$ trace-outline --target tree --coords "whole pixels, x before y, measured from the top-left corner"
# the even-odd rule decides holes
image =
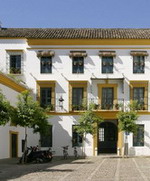
[[[138,106],[136,101],[133,101],[133,103],[128,105],[125,110],[124,112],[123,108],[117,115],[117,119],[118,117],[119,122],[118,126],[120,130],[125,132],[125,136],[124,151],[124,155],[127,156],[128,154],[128,134],[132,132],[133,133],[135,133],[137,129],[137,126],[136,121],[138,118],[137,112],[136,110]]]
[[[4,125],[10,121],[11,115],[10,114],[12,107],[9,102],[10,101],[7,101],[5,97],[0,90],[0,125]]]
[[[24,91],[19,95],[18,99],[17,108],[16,106],[11,114],[12,123],[16,125],[16,126],[18,125],[25,128],[25,138],[24,155],[27,147],[27,128],[33,128],[34,133],[38,133],[36,132],[42,133],[46,133],[48,128],[48,117],[45,110],[39,106],[38,102],[34,101],[32,97],[31,96],[29,91]],[[24,158],[23,161],[25,160]]]
[[[93,135],[97,133],[98,126],[103,120],[100,116],[96,115],[96,113],[94,111],[94,106],[95,106],[92,102],[91,104],[90,102],[89,107],[85,112],[81,114],[80,118],[79,118],[77,126],[75,126],[76,131],[81,135],[82,135],[82,139],[83,141],[82,146],[84,149],[84,157],[85,155],[85,145],[86,135],[89,134]]]

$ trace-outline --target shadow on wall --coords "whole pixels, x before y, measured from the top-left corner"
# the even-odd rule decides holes
[[[62,94],[66,93],[66,92],[58,82],[57,81],[56,89],[57,87],[57,92],[58,94]]]
[[[129,148],[129,155],[131,156],[135,156],[136,155],[136,151],[134,147],[130,147],[132,148]]]
[[[76,117],[76,119],[73,119],[73,125],[77,125],[78,123],[77,119],[80,117]],[[85,144],[88,145],[92,144],[91,143],[88,139],[87,137],[85,140]],[[80,148],[80,151],[82,151],[82,147],[78,147]],[[71,116],[70,115],[70,117],[71,117]]]
[[[132,156],[136,156],[136,152],[137,154],[136,149],[141,148],[145,148],[142,146],[143,147],[138,146],[140,147],[131,147],[129,150],[129,155]],[[147,137],[145,140],[150,139],[150,135],[149,132],[145,131],[144,132],[144,136]],[[150,152],[150,143],[149,143],[145,141],[144,142],[144,146],[148,148]]]
[[[53,126],[53,143],[52,150],[54,150],[57,157],[58,156],[63,156],[63,149],[62,147],[66,146],[70,146],[68,148],[68,152],[69,156],[74,156],[74,148],[72,144],[72,125],[76,124],[78,122],[71,116],[54,116],[49,120],[50,122]],[[82,147],[77,147],[77,149],[79,156],[82,156]],[[73,118],[73,124],[71,121]]]
[[[85,65],[89,64],[93,66],[95,66],[95,64],[92,58],[88,56],[87,58],[86,56],[84,63]]]
[[[123,63],[122,59],[120,57],[116,57],[115,59],[114,57],[114,67],[113,65],[115,72],[117,72],[121,74],[123,73],[124,67],[122,66],[122,68],[119,67],[118,69],[118,65],[124,65],[123,64]]]
[[[144,136],[148,138],[144,139],[146,140],[149,139],[150,141],[150,136],[149,132],[145,131],[144,132]],[[150,143],[146,142],[147,141],[144,141],[144,146],[148,147],[150,150]]]

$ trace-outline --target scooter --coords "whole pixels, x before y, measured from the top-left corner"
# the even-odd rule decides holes
[[[42,163],[48,162],[52,161],[53,157],[53,156],[52,152],[50,148],[47,150],[40,150],[39,151],[38,146],[34,146],[36,147],[27,147],[27,150],[25,151],[25,155],[21,157],[19,162],[22,163],[23,158],[24,158],[24,162],[31,163],[31,162]]]

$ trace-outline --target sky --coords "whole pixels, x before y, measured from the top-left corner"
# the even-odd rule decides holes
[[[0,20],[2,27],[11,28],[150,28],[150,0],[0,0]]]

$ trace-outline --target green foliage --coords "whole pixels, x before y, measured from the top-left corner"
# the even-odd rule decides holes
[[[121,131],[125,131],[129,133],[131,132],[135,132],[137,128],[136,121],[138,117],[136,112],[132,111],[128,112],[122,112],[118,113],[117,118],[118,116],[119,122],[119,128]]]
[[[33,128],[35,133],[36,132],[45,133],[46,128],[47,130],[48,124],[48,120],[47,122],[48,117],[44,109],[40,107],[38,103],[34,101],[32,97],[30,95],[29,91],[24,91],[19,95],[18,100],[17,107],[13,109],[12,116],[11,114],[13,124],[20,125],[18,126]]]
[[[12,107],[9,102],[10,101],[7,101],[4,95],[0,92],[0,125],[4,125],[8,122],[10,121],[10,114]]]
[[[137,128],[136,121],[138,118],[137,112],[136,111],[137,103],[135,102],[131,103],[133,104],[129,104],[127,110],[124,112],[123,110],[121,111],[117,114],[117,117],[119,121],[119,129],[122,131],[128,132],[128,133],[132,132],[136,132]]]
[[[90,108],[83,113],[81,115],[78,121],[78,126],[75,127],[78,133],[83,134],[81,135],[85,134],[89,134],[87,133],[94,135],[92,134],[96,133],[97,129],[97,125],[101,123],[103,120],[100,116],[96,115],[94,111],[93,113],[93,104],[90,104],[89,107]]]
[[[139,110],[144,110],[144,102],[143,104],[139,104],[138,101],[134,100],[132,103],[132,104],[129,105],[130,110],[134,111]]]

